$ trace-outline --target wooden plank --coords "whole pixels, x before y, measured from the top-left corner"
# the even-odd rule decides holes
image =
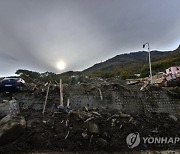
[[[49,82],[46,94],[45,101],[42,114],[44,115],[44,114],[46,107],[48,97],[50,86],[51,82],[50,84]]]
[[[98,89],[100,96],[102,102],[103,100],[103,98],[102,93],[100,88],[98,88]]]

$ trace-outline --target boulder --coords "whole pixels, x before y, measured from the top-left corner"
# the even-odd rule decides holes
[[[26,127],[26,122],[24,118],[24,117],[17,116],[13,115],[8,115],[6,116],[0,120],[0,145],[9,143],[13,141],[19,137],[24,131]]]

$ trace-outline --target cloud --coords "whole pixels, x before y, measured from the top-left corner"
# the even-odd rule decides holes
[[[16,70],[19,68],[33,69],[39,71],[48,71],[59,72],[56,68],[56,63],[60,60],[65,61],[67,66],[66,71],[71,70],[82,70],[96,63],[121,53],[142,50],[142,44],[145,42],[150,42],[151,48],[161,50],[174,49],[178,46],[180,39],[179,33],[180,19],[179,0],[170,1],[168,0],[153,0],[145,2],[141,0],[132,1],[134,0],[111,0],[113,1],[105,0],[101,1],[97,0],[88,1],[84,0],[28,0],[2,0],[0,3],[0,50],[1,66],[6,66],[1,68],[3,72],[8,71],[6,67],[10,62],[12,67],[8,67],[8,70]]]

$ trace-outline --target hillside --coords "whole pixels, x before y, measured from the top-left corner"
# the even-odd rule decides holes
[[[148,52],[142,51],[138,51],[140,52],[135,52],[127,54],[118,55],[104,62],[96,64],[92,67],[88,68],[81,72],[75,71],[70,71],[59,74],[54,74],[56,73],[50,72],[40,73],[27,70],[20,69],[16,71],[16,74],[18,74],[24,79],[27,81],[32,82],[33,79],[35,83],[37,81],[42,81],[47,82],[49,81],[54,82],[59,82],[60,77],[66,83],[70,83],[70,76],[79,75],[82,77],[84,77],[80,75],[86,75],[94,77],[111,78],[109,77],[119,76],[123,79],[130,78],[135,78],[134,74],[141,74],[141,77],[145,77],[149,75],[149,73]],[[165,71],[165,69],[171,66],[176,66],[180,65],[180,45],[176,50],[172,51],[164,51],[166,52],[158,51],[151,51],[152,69],[153,74],[156,74],[157,72],[161,72]]]
[[[96,64],[93,66],[83,71],[84,74],[90,74],[95,76],[99,76],[104,75],[108,73],[112,75],[119,75],[124,77],[124,78],[132,76],[136,73],[141,73],[142,77],[148,75],[148,52],[144,51],[138,51],[140,52],[135,52],[127,54],[124,54],[118,55],[101,63]],[[164,71],[167,67],[169,67],[173,65],[180,65],[180,45],[176,50],[172,51],[151,51],[151,57],[153,73],[156,73],[160,71]]]

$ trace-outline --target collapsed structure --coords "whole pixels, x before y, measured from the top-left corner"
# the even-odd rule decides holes
[[[151,86],[142,91],[139,90],[141,86],[128,86],[117,80],[92,80],[91,83],[85,83],[73,85],[63,85],[63,89],[59,84],[45,84],[35,85],[33,84],[25,90],[21,92],[12,93],[13,100],[5,101],[10,99],[8,94],[1,94],[0,101],[2,106],[0,111],[1,117],[5,117],[7,115],[19,115],[20,117],[24,117],[25,122],[22,121],[22,118],[18,119],[10,116],[8,119],[16,119],[16,123],[9,129],[5,132],[3,138],[9,139],[1,141],[0,152],[6,152],[10,150],[21,151],[54,150],[53,151],[84,151],[98,150],[115,151],[128,150],[128,147],[126,143],[126,137],[129,133],[138,132],[143,136],[161,136],[174,137],[180,135],[179,129],[180,97],[179,87],[175,88],[164,88]],[[137,149],[161,148],[166,149],[179,148],[180,144],[176,143],[175,145],[170,144],[166,145],[148,145],[140,144]],[[8,131],[18,134],[12,138],[9,137]],[[0,127],[1,127],[13,120],[8,120],[5,122],[0,123]],[[70,110],[65,110],[68,108],[59,108],[59,105],[64,107],[69,106]],[[21,130],[19,134],[16,133],[17,127]]]

